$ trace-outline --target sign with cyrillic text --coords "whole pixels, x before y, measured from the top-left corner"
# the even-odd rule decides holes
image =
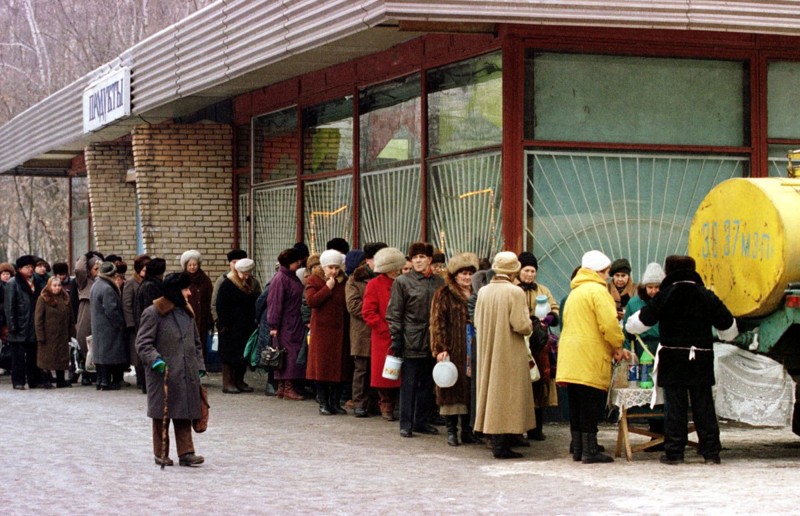
[[[84,134],[94,131],[114,121],[130,114],[130,68],[122,68],[100,78],[89,86],[83,93],[83,124]]]

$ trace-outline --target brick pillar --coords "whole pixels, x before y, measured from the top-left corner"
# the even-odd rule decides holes
[[[212,279],[228,269],[225,256],[234,242],[232,196],[232,128],[228,125],[212,123],[188,124],[168,124],[153,126],[137,126],[133,132],[133,154],[136,172],[145,249],[148,254],[166,259],[168,272],[177,271],[181,268],[177,258],[187,249],[197,249],[203,256],[203,268]]]
[[[134,183],[126,183],[127,170],[133,167],[133,158],[130,142],[91,143],[85,150],[85,160],[89,185],[89,196],[93,221],[95,249],[105,254],[117,254],[122,256],[131,267],[136,254],[136,221],[135,217],[136,197],[136,188]]]

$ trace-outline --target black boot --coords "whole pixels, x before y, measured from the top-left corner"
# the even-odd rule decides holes
[[[347,412],[341,405],[342,385],[339,383],[331,383],[329,389],[330,394],[329,397],[329,406],[331,411],[335,414],[346,415]]]
[[[445,416],[447,433],[447,444],[450,446],[458,446],[459,444],[457,435],[458,427],[458,416],[454,415],[450,416]]]
[[[581,459],[582,463],[586,464],[601,463],[605,463],[614,462],[613,458],[600,452],[598,449],[597,438],[597,433],[581,433],[582,440],[581,440],[583,448]]]
[[[474,434],[472,429],[469,424],[469,414],[463,414],[460,416],[461,428],[461,442],[464,444],[481,444],[483,440],[479,440]]]
[[[317,398],[319,405],[319,414],[327,416],[332,415],[336,413],[330,405],[330,388],[328,383],[324,382],[317,382],[316,386]]]
[[[543,426],[543,410],[540,408],[535,408],[535,413],[536,427],[533,429],[528,431],[527,434],[528,439],[533,440],[540,441],[544,441],[545,437],[542,430]]]
[[[573,461],[581,461],[582,457],[582,435],[580,431],[571,430],[571,435],[572,439],[570,445],[570,453],[572,456]]]
[[[506,434],[496,434],[491,436],[492,440],[492,450],[493,456],[497,459],[510,459],[521,458],[523,455],[517,452],[515,452],[510,448]]]

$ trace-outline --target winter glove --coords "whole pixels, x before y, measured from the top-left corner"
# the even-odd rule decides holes
[[[166,364],[161,357],[158,357],[151,367],[152,370],[157,372],[161,374],[163,374],[166,368]]]
[[[206,376],[207,374],[205,370],[199,370],[198,374],[201,378]]]
[[[403,347],[402,343],[396,342],[392,342],[391,346],[390,347],[390,353],[394,356],[398,358],[402,358],[403,356]]]
[[[554,326],[558,324],[558,317],[555,313],[551,312],[549,314],[542,319],[542,323],[549,327],[550,327]]]

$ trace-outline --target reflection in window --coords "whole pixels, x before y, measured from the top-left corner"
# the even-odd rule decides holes
[[[430,71],[427,76],[428,98],[428,123],[429,153],[433,156],[502,144],[502,67],[501,54],[497,52]]]
[[[319,181],[304,182],[304,239],[312,254],[324,252],[327,241],[337,237],[341,237],[350,242],[351,238],[352,218],[352,177],[348,175]]]
[[[419,162],[420,154],[420,137],[421,123],[420,80],[418,74],[367,89],[360,94],[360,162],[362,172]]]
[[[92,246],[90,222],[89,219],[89,186],[87,177],[71,177],[71,227],[72,249],[73,253],[72,260],[73,264],[77,261],[78,257],[90,250]]]
[[[254,118],[253,123],[253,184],[259,184],[269,181],[289,179],[295,179],[297,174],[297,156],[298,144],[297,117],[295,108],[285,110]]]
[[[768,93],[768,138],[795,139],[800,140],[800,118],[797,114],[797,99],[798,77],[800,77],[800,62],[769,62],[768,67],[767,85]]]
[[[308,108],[303,110],[303,174],[313,174],[353,168],[353,100],[351,95],[347,97]]]

